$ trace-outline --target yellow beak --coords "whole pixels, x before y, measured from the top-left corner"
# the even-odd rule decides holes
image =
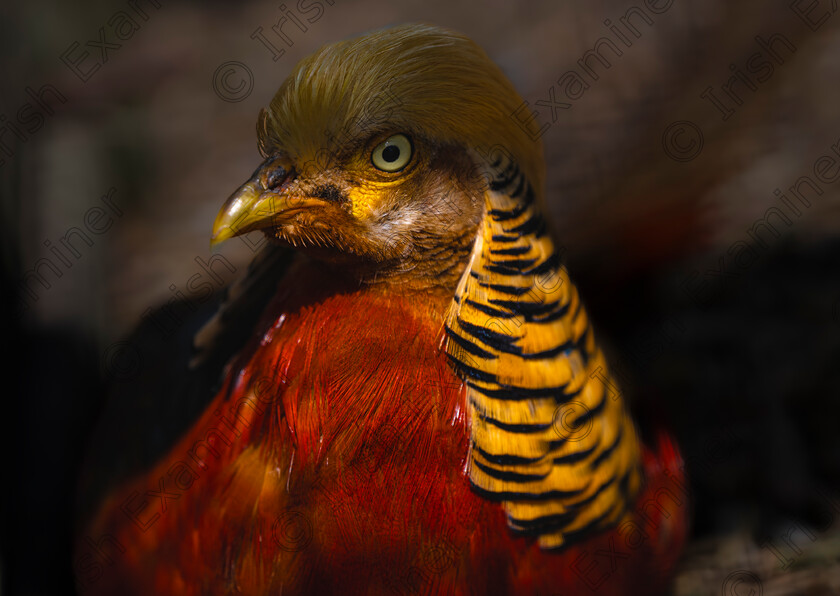
[[[267,209],[268,205],[261,205],[261,186],[256,175],[231,194],[226,201],[216,217],[213,226],[211,241],[211,247],[235,236],[257,229],[266,217],[270,218],[270,214]]]
[[[285,192],[264,188],[260,174],[265,166],[261,166],[249,180],[238,189],[227,199],[215,219],[210,243],[212,247],[228,239],[257,230],[268,230],[278,225],[288,218],[311,204],[321,202],[313,199],[303,199]]]

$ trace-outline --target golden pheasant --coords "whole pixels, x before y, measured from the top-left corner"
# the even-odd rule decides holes
[[[643,446],[542,214],[544,165],[535,120],[522,114],[523,99],[485,53],[466,37],[436,27],[398,26],[327,46],[299,64],[257,119],[258,145],[264,161],[223,206],[214,224],[213,243],[260,229],[270,240],[243,281],[235,285],[218,314],[197,333],[193,370],[219,360],[219,347],[235,329],[244,343],[223,369],[221,385],[191,424],[158,459],[111,489],[90,515],[77,543],[75,569],[80,589],[87,594],[651,594],[664,589],[687,533],[687,498],[679,454],[662,432]],[[266,304],[253,304],[260,291]]]

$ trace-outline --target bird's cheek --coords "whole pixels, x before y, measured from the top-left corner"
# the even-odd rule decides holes
[[[351,214],[356,218],[361,220],[369,217],[376,211],[376,207],[380,202],[381,192],[373,189],[362,187],[355,187],[348,192],[348,196],[350,200]]]

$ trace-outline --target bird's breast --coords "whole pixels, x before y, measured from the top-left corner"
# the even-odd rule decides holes
[[[282,389],[282,413],[288,438],[278,452],[287,485],[282,504],[274,510],[273,540],[293,563],[288,572],[292,585],[306,586],[306,593],[358,592],[409,593],[466,572],[463,552],[480,518],[489,527],[505,525],[500,507],[484,502],[470,491],[465,470],[469,445],[463,386],[439,349],[444,315],[451,299],[447,295],[391,293],[369,290],[344,293],[338,292],[296,308],[291,297],[288,312],[269,314],[269,320],[286,316],[281,326],[269,328],[248,369],[279,371],[278,382]]]
[[[340,591],[352,593],[386,592],[438,578],[466,564],[453,545],[466,545],[479,519],[487,526],[491,511],[500,531],[504,525],[501,509],[471,493],[465,471],[469,442],[462,383],[448,365],[440,344],[444,314],[451,298],[444,293],[399,294],[374,288],[349,286],[320,271],[296,267],[285,277],[248,345],[230,365],[222,389],[191,429],[154,468],[112,494],[85,534],[109,557],[103,562],[95,550],[79,581],[88,593],[106,593],[170,593],[225,593],[232,588],[248,593],[334,593]],[[197,578],[217,578],[203,586]]]
[[[621,567],[597,560],[597,553],[625,549],[627,530],[616,529],[559,555],[541,550],[533,537],[512,536],[500,504],[481,498],[470,489],[466,468],[470,446],[463,387],[439,348],[444,314],[450,298],[437,294],[405,295],[343,285],[314,271],[291,269],[248,345],[230,365],[222,389],[191,429],[159,463],[112,494],[77,541],[77,577],[82,594],[508,594],[589,593],[597,579],[599,595],[641,593],[631,586],[666,572],[663,555],[681,538],[682,516],[666,512],[632,555],[632,563]],[[661,460],[652,458],[644,503],[671,481],[663,476]]]

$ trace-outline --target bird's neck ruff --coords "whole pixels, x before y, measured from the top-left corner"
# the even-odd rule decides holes
[[[466,380],[471,427],[470,478],[475,490],[487,498],[504,502],[510,527],[516,532],[537,537],[544,548],[562,548],[620,521],[641,486],[640,449],[634,425],[609,375],[604,357],[597,344],[577,291],[560,261],[537,204],[534,189],[511,158],[498,157],[490,168],[491,181],[485,193],[486,211],[467,267],[459,283],[446,323],[447,353]]]

